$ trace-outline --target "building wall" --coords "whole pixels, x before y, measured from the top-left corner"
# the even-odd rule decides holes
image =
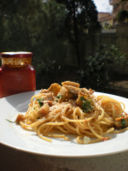
[[[114,24],[117,24],[118,23],[117,19],[118,13],[122,10],[127,10],[128,12],[128,1],[126,0],[110,0],[110,3],[113,7],[113,11],[112,16],[113,14],[113,20]]]
[[[108,27],[113,25],[113,21],[112,14],[110,13],[103,12],[99,12],[98,15],[98,20],[102,26],[104,28],[108,26]]]

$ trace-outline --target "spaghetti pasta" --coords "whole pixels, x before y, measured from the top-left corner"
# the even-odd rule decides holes
[[[116,132],[120,132],[123,130],[127,129],[128,123],[128,115],[124,111],[124,107],[121,103],[116,100],[104,95],[100,96],[95,96],[93,89],[80,88],[79,83],[69,81],[65,81],[60,84],[56,83],[51,84],[48,89],[43,89],[37,94],[31,97],[30,103],[27,111],[24,116],[22,113],[17,116],[16,123],[20,124],[21,127],[27,130],[35,131],[40,138],[47,141],[51,142],[51,139],[49,137],[59,138],[63,138],[65,140],[69,139],[68,135],[75,135],[77,143],[83,144],[84,143],[92,143],[106,140],[110,139],[108,134]]]

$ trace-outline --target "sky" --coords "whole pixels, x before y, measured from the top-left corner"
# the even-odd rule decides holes
[[[93,0],[96,6],[98,11],[101,12],[112,12],[112,7],[109,3],[109,0]]]

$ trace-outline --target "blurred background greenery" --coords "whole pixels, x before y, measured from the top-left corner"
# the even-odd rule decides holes
[[[117,31],[104,33],[102,30],[102,26],[98,20],[98,13],[95,5],[93,1],[83,0],[36,0],[0,0],[0,51],[33,51],[33,64],[36,70],[37,85],[37,89],[48,87],[52,82],[60,82],[64,80],[69,80],[81,82],[81,86],[90,87],[96,90],[101,91],[112,92],[116,94],[122,94],[122,90],[116,91],[114,81],[125,80],[128,78],[127,69],[128,64],[127,57],[127,42],[128,44],[126,32],[121,29],[120,25],[116,26]],[[128,17],[127,14],[119,12],[118,19],[122,24],[122,17],[125,16],[125,22]]]

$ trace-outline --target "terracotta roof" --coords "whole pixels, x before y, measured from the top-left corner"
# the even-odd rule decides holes
[[[113,18],[111,13],[103,12],[99,12],[98,15],[98,21],[101,22],[111,20]]]

